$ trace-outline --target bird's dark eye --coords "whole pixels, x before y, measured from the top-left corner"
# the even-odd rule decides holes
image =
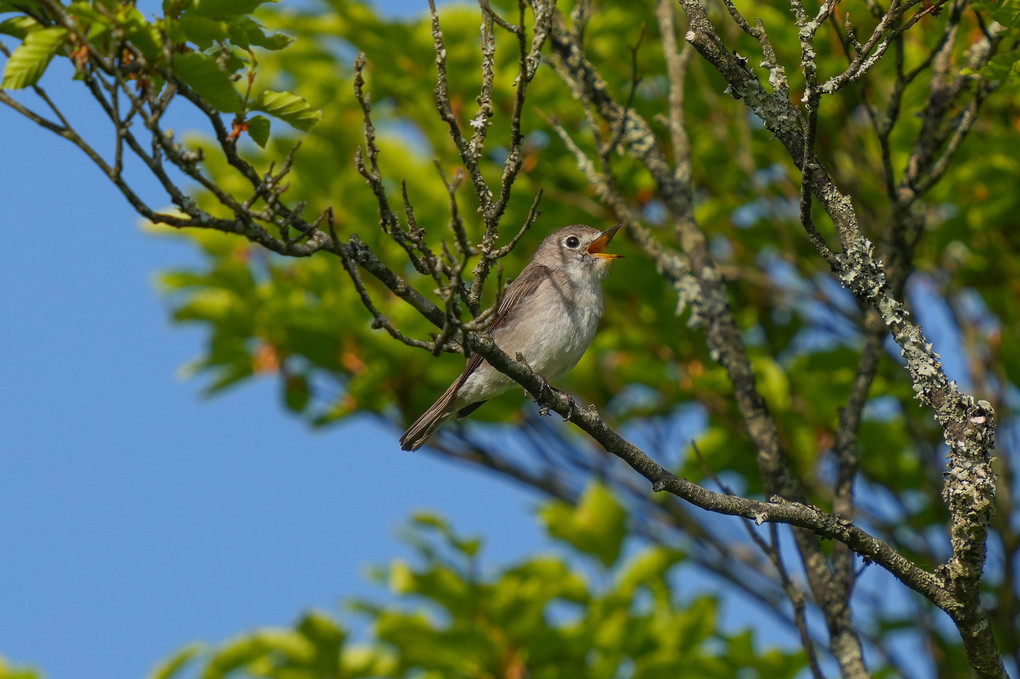
[[[579,238],[575,236],[571,236],[566,239],[565,243],[567,247],[572,248],[576,248],[579,246],[580,242]]]

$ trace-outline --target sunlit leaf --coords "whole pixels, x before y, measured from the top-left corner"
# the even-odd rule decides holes
[[[23,41],[13,52],[5,67],[2,84],[4,89],[19,89],[37,84],[54,56],[67,41],[69,33],[66,28],[46,28],[26,33]]]
[[[321,112],[311,107],[305,99],[298,95],[287,92],[277,92],[267,91],[262,93],[248,106],[253,110],[261,111],[286,122],[295,127],[302,130],[308,130],[321,119]]]
[[[550,503],[540,511],[549,533],[568,542],[579,550],[597,557],[604,566],[611,566],[619,556],[626,530],[626,513],[607,488],[599,483],[591,483],[583,494],[576,508],[571,507],[559,502]]]
[[[181,676],[186,667],[194,662],[198,656],[206,650],[206,645],[194,643],[182,647],[169,657],[159,662],[146,679],[172,679]]]
[[[137,48],[148,60],[155,61],[163,57],[163,37],[158,27],[148,22],[140,11],[133,7],[127,7],[122,10],[118,28],[123,32],[125,39]]]
[[[258,115],[252,117],[247,120],[248,128],[248,133],[252,140],[261,148],[265,148],[269,138],[270,132],[270,120],[264,116]]]
[[[176,54],[173,59],[174,74],[212,105],[218,111],[229,113],[239,112],[241,107],[241,98],[236,90],[228,72],[223,70],[215,58],[199,53]]]
[[[233,43],[245,49],[252,45],[271,50],[281,50],[293,43],[294,39],[282,33],[267,34],[257,22],[245,15],[231,20],[228,25],[230,38]]]
[[[201,49],[206,49],[216,41],[225,40],[230,36],[230,27],[228,22],[224,20],[191,14],[187,14],[171,24],[174,38],[178,42],[188,41],[194,43]]]
[[[210,17],[229,17],[250,14],[259,6],[271,0],[194,0],[191,11],[198,15]]]
[[[29,32],[41,29],[40,24],[33,18],[26,16],[15,16],[0,22],[0,34],[9,35],[19,39],[24,39]]]

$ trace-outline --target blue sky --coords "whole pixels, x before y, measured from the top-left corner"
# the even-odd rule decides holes
[[[194,639],[217,642],[252,627],[289,624],[310,606],[337,612],[340,600],[353,595],[386,595],[364,579],[365,568],[406,554],[395,533],[414,509],[432,509],[450,517],[460,531],[485,534],[490,564],[504,562],[546,545],[532,515],[535,499],[512,486],[421,454],[400,452],[396,433],[365,421],[313,433],[283,413],[274,383],[267,379],[208,401],[198,395],[200,383],[179,379],[178,368],[201,352],[201,332],[172,327],[154,286],[155,271],[195,261],[184,244],[143,234],[137,217],[108,180],[69,144],[0,105],[1,183],[4,198],[0,354],[0,653],[11,662],[39,666],[50,679],[143,677],[155,662]],[[66,72],[54,71],[42,83],[58,96],[75,89]],[[81,108],[74,111],[84,130],[109,135]]]

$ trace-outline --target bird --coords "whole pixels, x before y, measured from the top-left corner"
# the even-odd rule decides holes
[[[612,261],[623,256],[605,251],[621,225],[602,231],[587,225],[578,224],[564,227],[546,237],[539,245],[531,261],[507,288],[489,330],[491,338],[500,349],[512,357],[522,356],[529,367],[546,380],[560,376],[574,367],[582,356],[593,338],[604,309],[604,297],[601,284],[608,274]],[[454,413],[461,420],[490,399],[514,386],[514,381],[488,364],[478,353],[469,358],[463,372],[437,400],[400,437],[401,449],[408,451],[418,450]]]

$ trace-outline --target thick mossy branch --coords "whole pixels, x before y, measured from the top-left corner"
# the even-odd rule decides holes
[[[946,609],[956,620],[973,666],[983,676],[1005,677],[1005,670],[976,595],[985,560],[987,532],[994,503],[994,474],[991,464],[994,441],[994,416],[990,404],[963,393],[945,376],[940,358],[904,306],[888,288],[882,263],[876,258],[873,245],[863,234],[850,197],[839,190],[821,160],[814,153],[810,124],[783,93],[768,91],[747,65],[747,60],[725,47],[700,4],[689,0],[680,0],[691,24],[686,39],[726,78],[731,95],[743,101],[785,147],[803,174],[803,185],[819,201],[837,228],[844,252],[829,263],[839,279],[864,304],[876,310],[901,350],[918,399],[934,411],[950,449],[945,495],[951,514],[952,560],[941,569],[947,591],[953,594]],[[894,39],[916,21],[918,15],[893,30],[891,16],[910,4],[893,5],[864,49],[867,59],[858,59],[843,75],[822,86],[821,92],[835,92],[844,80],[860,78]],[[980,68],[994,50],[997,32],[993,29],[969,52],[973,66]],[[960,606],[969,612],[966,620],[959,618],[952,612]],[[803,59],[813,63],[814,56],[807,44]],[[818,247],[824,256],[828,248]]]

